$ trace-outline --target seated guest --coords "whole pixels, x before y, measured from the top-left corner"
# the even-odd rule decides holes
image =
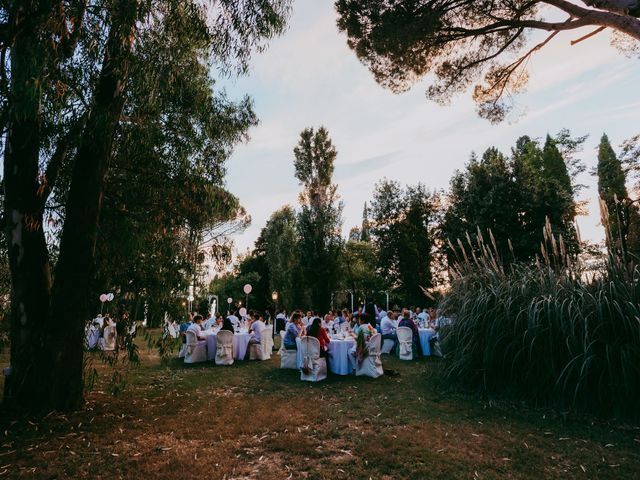
[[[254,332],[249,342],[255,344],[259,344],[261,340],[261,333],[266,327],[265,323],[264,323],[262,315],[258,314],[256,319],[253,315],[251,317],[253,321],[251,323],[249,327],[249,332]]]
[[[221,330],[225,330],[229,331],[233,333],[235,332],[233,323],[231,321],[229,318],[225,318],[227,319],[224,319],[221,329]]]
[[[211,312],[208,317],[204,322],[203,327],[206,331],[207,330],[212,328],[216,322],[216,318],[213,312]]]
[[[371,336],[377,333],[375,327],[371,323],[371,321],[375,323],[375,319],[371,318],[365,314],[359,315],[359,325],[355,328],[353,332],[353,336],[357,338],[357,337],[362,330],[364,335],[365,341],[368,341]]]
[[[214,328],[218,329],[222,328],[224,321],[224,320],[223,316],[219,313],[217,313],[216,316],[215,323],[213,327]]]
[[[296,339],[304,335],[305,330],[300,313],[297,312],[292,315],[290,323],[287,326],[285,336],[283,342],[284,348],[288,350],[297,350],[297,344]]]
[[[227,317],[234,326],[239,326],[240,324],[240,319],[234,314],[232,314]]]
[[[364,359],[367,343],[373,335],[377,333],[375,326],[375,311],[373,307],[367,304],[366,310],[360,312],[360,314],[358,318],[359,324],[354,331],[354,336],[356,339],[356,344],[349,349],[349,357],[352,369],[356,371],[356,365],[361,366]]]
[[[413,346],[414,358],[421,357],[421,351],[419,333],[418,327],[410,317],[411,315],[410,311],[406,310],[403,313],[403,317],[398,324],[398,327],[409,327],[412,331],[412,340]]]
[[[313,318],[313,315],[311,311],[307,311],[306,316],[302,318],[302,322],[306,329],[311,323]]]
[[[198,340],[205,340],[206,338],[202,335],[203,329],[202,327],[203,319],[201,315],[198,314],[193,317],[193,322],[186,331],[190,331],[194,332]]]
[[[393,347],[391,351],[392,355],[395,353],[398,342],[396,331],[397,325],[395,321],[395,316],[393,312],[389,312],[381,319],[381,333],[383,341],[386,339],[393,340]]]
[[[180,324],[179,331],[180,335],[182,338],[182,343],[186,343],[186,340],[185,333],[187,330],[192,324],[193,319],[192,314],[189,314],[188,319],[184,322]]]
[[[329,313],[325,315],[323,321],[322,319],[321,325],[324,330],[329,330],[333,328],[334,323],[334,319],[333,314]]]
[[[312,337],[317,338],[320,344],[320,356],[327,358],[327,351],[330,340],[325,330],[321,325],[320,319],[316,317],[307,331],[307,335]]]
[[[363,309],[359,308],[358,312],[355,312],[350,315],[349,324],[351,330],[355,330],[359,325],[359,319],[360,315],[361,314],[357,313]]]
[[[437,312],[435,308],[431,307],[428,310],[428,317],[429,325],[433,328],[436,326],[438,318]]]

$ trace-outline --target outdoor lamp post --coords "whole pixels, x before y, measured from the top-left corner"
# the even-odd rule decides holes
[[[273,291],[271,297],[274,303],[274,311],[272,327],[272,339],[276,339],[275,338],[277,319],[276,319],[278,308],[278,293],[277,291]]]
[[[387,291],[380,291],[380,293],[384,293],[386,296],[386,310],[388,313],[389,309],[389,292]]]

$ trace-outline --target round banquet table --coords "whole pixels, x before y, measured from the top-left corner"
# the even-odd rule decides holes
[[[332,373],[340,375],[348,375],[353,373],[352,369],[352,365],[349,358],[349,351],[354,347],[356,343],[355,339],[349,337],[349,338],[343,340],[331,338],[328,348],[329,358],[329,367]]]
[[[235,333],[233,341],[234,357],[237,360],[244,360],[247,350],[249,342],[253,335],[254,334],[248,333]]]
[[[353,373],[352,366],[349,357],[349,352],[352,347],[355,346],[355,339],[349,337],[345,339],[337,339],[331,338],[328,347],[328,356],[329,370],[333,373],[339,375],[348,375]],[[304,361],[301,348],[301,338],[296,338],[297,348],[297,367],[302,368]]]
[[[233,339],[233,345],[234,359],[239,360],[244,360],[247,350],[249,342],[253,334],[245,332],[241,332],[239,333],[235,333]],[[211,361],[215,359],[217,347],[217,331],[211,330],[206,330],[202,334],[206,336],[207,348],[207,359]]]
[[[431,328],[419,328],[419,335],[422,352],[424,356],[431,356],[430,345],[430,341],[433,336],[437,333]]]
[[[207,360],[211,361],[215,360],[216,353],[217,347],[217,331],[210,330],[206,330],[202,333],[206,336],[207,348]]]

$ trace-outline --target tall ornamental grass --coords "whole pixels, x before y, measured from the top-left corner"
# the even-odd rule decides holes
[[[446,313],[455,317],[454,323],[443,336],[443,346],[448,357],[443,368],[445,377],[489,394],[510,394],[538,405],[551,405],[566,411],[573,410],[608,416],[640,417],[640,270],[610,257],[606,265],[588,272],[565,254],[561,239],[556,242],[547,227],[541,258],[533,264],[504,264],[498,259],[493,238],[487,246],[479,233],[475,244],[468,238],[466,249],[459,241],[460,258],[452,274],[451,287],[441,306]]]

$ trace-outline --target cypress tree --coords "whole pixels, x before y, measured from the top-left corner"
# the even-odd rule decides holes
[[[607,219],[603,218],[603,223],[608,224],[607,246],[610,250],[614,248],[615,253],[631,253],[637,255],[640,251],[640,217],[637,206],[631,202],[626,186],[626,176],[620,160],[613,149],[606,134],[603,134],[599,145],[597,170],[599,195],[607,208]]]
[[[562,235],[565,244],[569,252],[577,253],[579,248],[574,221],[576,213],[576,207],[574,199],[574,191],[566,163],[554,140],[548,134],[542,152],[543,169],[540,188],[542,196],[544,217],[549,219],[554,233]]]
[[[365,202],[364,204],[362,222],[361,230],[360,235],[360,241],[367,242],[371,241],[369,218],[367,203]]]

